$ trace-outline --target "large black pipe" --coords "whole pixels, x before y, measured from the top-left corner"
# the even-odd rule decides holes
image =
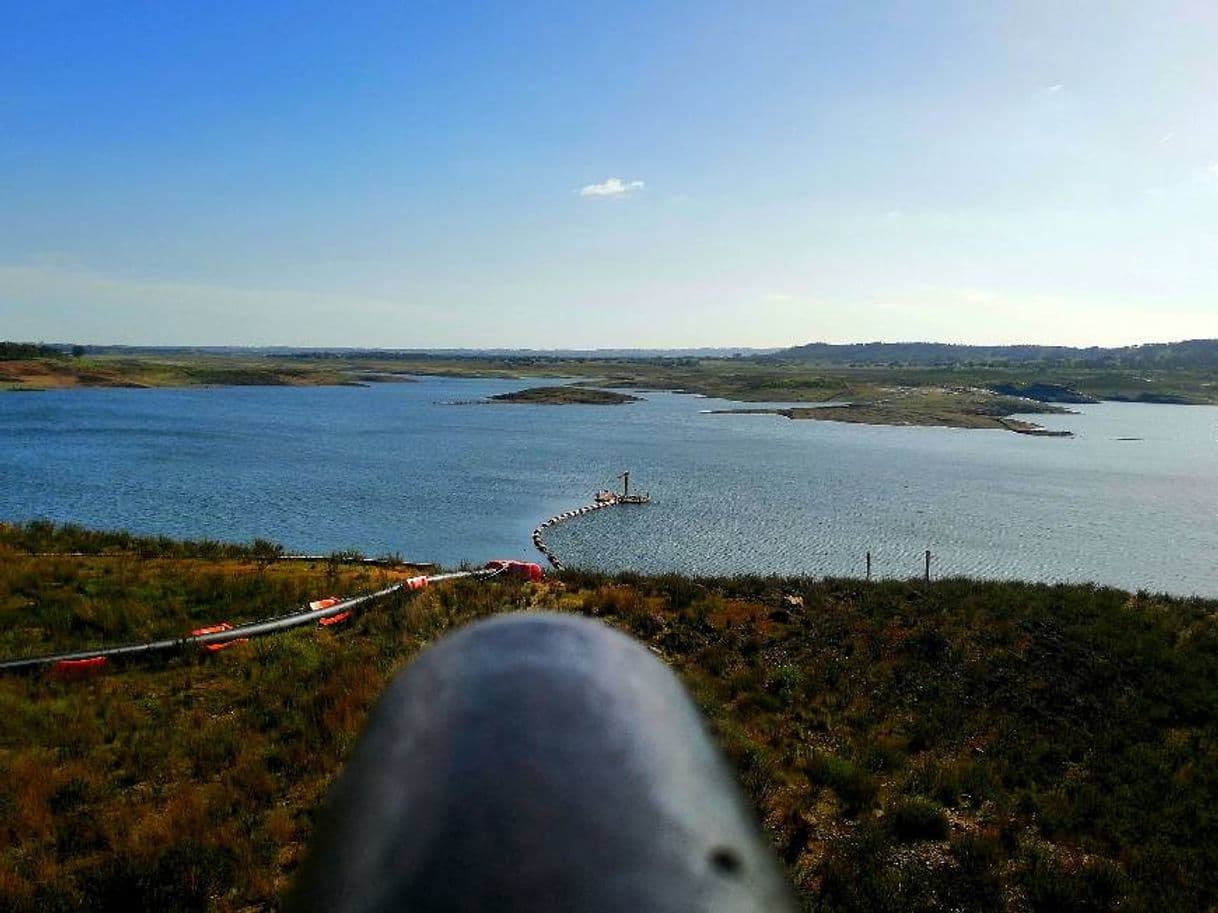
[[[345,768],[330,794],[288,908],[295,913],[358,913],[478,911],[606,911],[793,911],[790,893],[701,717],[672,673],[639,644],[599,623],[570,616],[531,613],[497,617],[455,633],[426,651],[393,682],[375,709]]]

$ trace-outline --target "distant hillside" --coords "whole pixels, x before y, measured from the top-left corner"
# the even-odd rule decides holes
[[[893,365],[916,366],[979,365],[1036,365],[1210,370],[1218,369],[1218,338],[1167,343],[1158,343],[1116,348],[1021,345],[1001,346],[978,346],[920,342],[904,343],[884,343],[878,342],[838,345],[818,342],[794,347],[769,355],[757,356],[760,361],[801,362],[828,365]]]

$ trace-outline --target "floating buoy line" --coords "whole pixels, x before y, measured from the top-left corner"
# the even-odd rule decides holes
[[[549,518],[533,530],[532,541],[535,548],[556,570],[564,570],[564,565],[544,541],[544,531],[568,520],[600,510],[621,505],[640,505],[650,503],[650,493],[629,493],[630,472],[626,471],[617,477],[623,480],[623,489],[620,494],[607,489],[596,492],[593,503],[567,511]]]
[[[543,531],[573,518],[610,507],[616,506],[617,501],[597,501],[592,504],[564,512],[548,519],[533,530],[532,541],[535,548],[549,563],[555,570],[561,570],[565,567],[560,560],[547,545],[544,540]]]

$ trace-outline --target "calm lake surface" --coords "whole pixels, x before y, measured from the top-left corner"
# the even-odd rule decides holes
[[[367,388],[231,388],[184,390],[82,390],[0,395],[0,519],[41,518],[191,538],[276,539],[292,550],[318,553],[347,548],[445,563],[532,556],[528,535],[541,519],[586,502],[625,468],[653,496],[651,506],[605,510],[552,530],[547,542],[568,563],[609,569],[674,570],[703,574],[770,572],[860,576],[870,549],[878,576],[919,576],[925,548],[933,550],[936,575],[1100,582],[1128,588],[1218,596],[1218,408],[1122,404],[1083,405],[1080,415],[1041,418],[1043,425],[1076,431],[1074,439],[1041,439],[994,431],[878,427],[744,415],[707,415],[702,410],[736,404],[676,394],[645,393],[647,402],[617,407],[444,404],[530,386],[524,381],[433,379]]]

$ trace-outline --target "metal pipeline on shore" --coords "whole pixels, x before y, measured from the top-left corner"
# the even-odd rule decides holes
[[[328,599],[316,602],[290,613],[237,625],[216,624],[177,638],[37,656],[0,660],[0,672],[26,672],[45,667],[70,671],[77,668],[95,670],[106,665],[110,658],[135,659],[158,655],[180,653],[193,648],[214,650],[229,643],[277,633],[305,625],[344,620],[356,609],[400,591],[421,590],[432,584],[459,579],[489,579],[505,573],[531,580],[540,579],[542,572],[538,565],[508,560],[495,560],[482,569],[416,576],[369,594],[343,599]]]

